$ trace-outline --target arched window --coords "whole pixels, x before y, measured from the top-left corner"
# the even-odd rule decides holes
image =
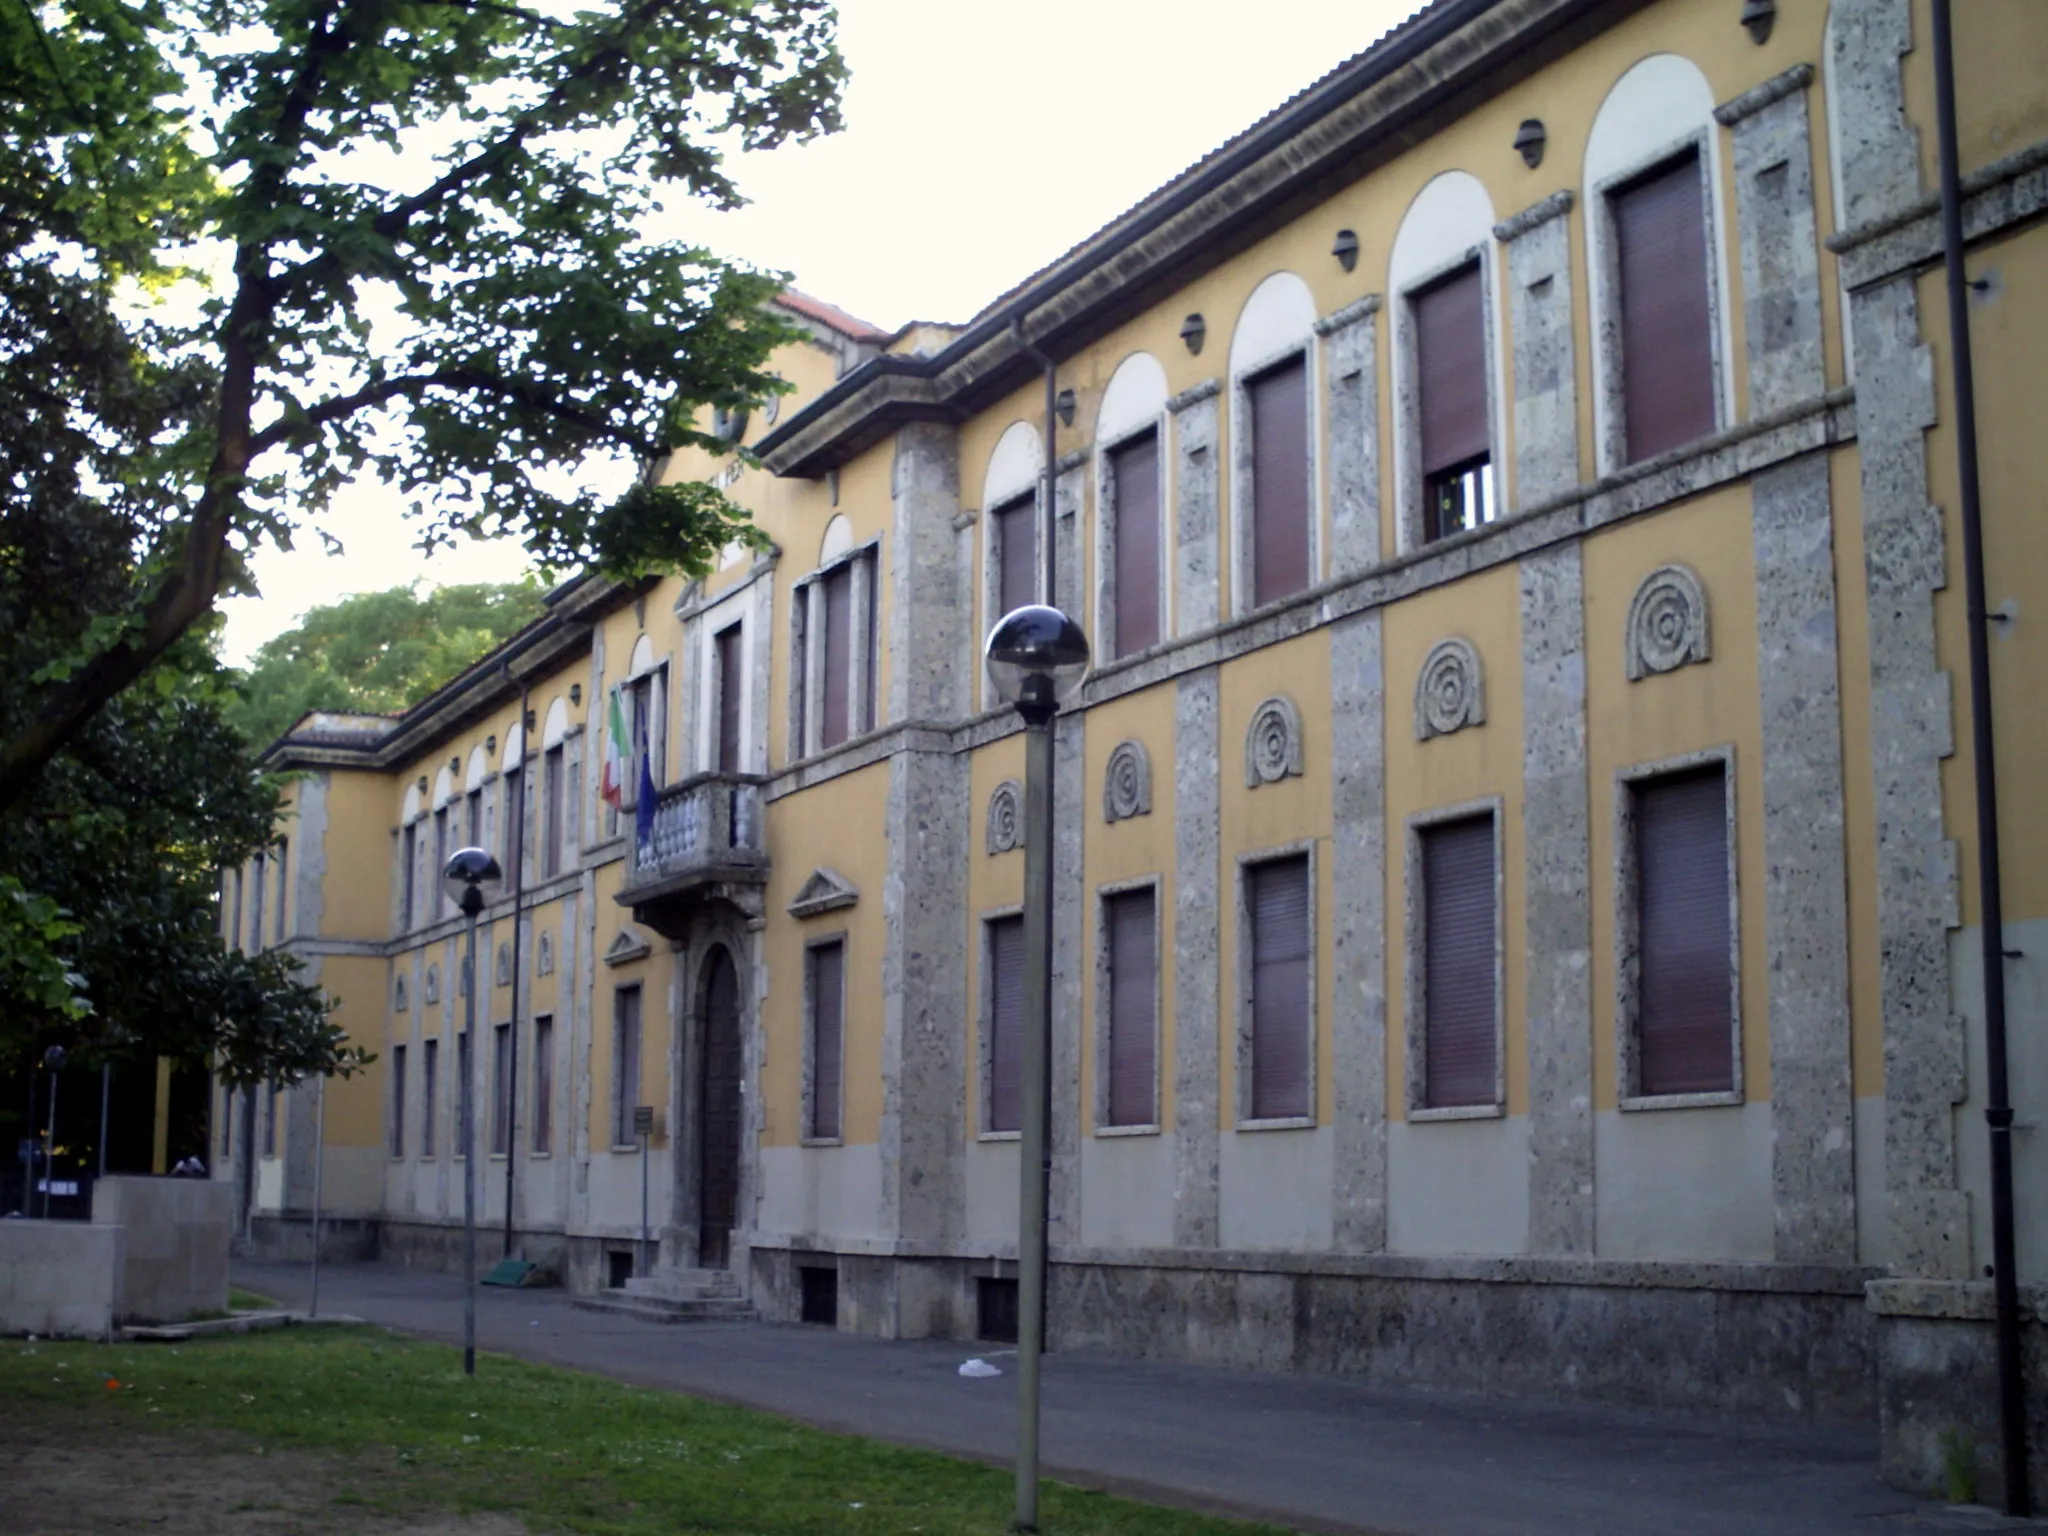
[[[1585,223],[1592,294],[1596,437],[1602,474],[1680,447],[1728,425],[1734,415],[1726,316],[1729,287],[1718,197],[1721,152],[1711,88],[1698,67],[1677,55],[1657,54],[1638,62],[1610,89],[1593,122],[1585,159]]]
[[[1310,587],[1321,575],[1316,488],[1316,415],[1313,404],[1315,302],[1304,280],[1289,271],[1266,277],[1246,300],[1233,333],[1230,351],[1233,539],[1232,605],[1239,613],[1282,600]]]

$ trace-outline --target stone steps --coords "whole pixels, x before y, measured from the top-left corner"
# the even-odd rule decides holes
[[[626,1280],[623,1290],[625,1294],[637,1297],[678,1302],[723,1299],[744,1299],[744,1294],[735,1276],[729,1271],[662,1267],[647,1275]]]
[[[738,1296],[678,1300],[614,1290],[571,1298],[572,1304],[582,1310],[637,1318],[642,1320],[667,1324],[709,1322],[740,1322],[753,1320],[755,1315],[750,1303]]]

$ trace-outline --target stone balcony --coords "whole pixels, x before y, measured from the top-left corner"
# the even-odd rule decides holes
[[[632,909],[635,920],[673,940],[685,937],[692,913],[714,899],[728,900],[751,915],[759,915],[770,865],[766,848],[761,777],[706,771],[659,789],[650,837],[632,848],[625,880],[616,900]]]

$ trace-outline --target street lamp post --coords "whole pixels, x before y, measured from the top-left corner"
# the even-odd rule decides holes
[[[54,1182],[55,1130],[56,1124],[59,1078],[66,1059],[66,1051],[62,1046],[52,1045],[44,1054],[44,1065],[49,1075],[49,1097],[44,1164],[43,1219],[49,1220]]]
[[[474,1080],[481,1055],[476,1037],[476,995],[479,989],[475,963],[477,919],[484,908],[502,894],[504,879],[496,859],[483,849],[463,848],[450,857],[443,873],[444,889],[466,917],[467,938],[465,972],[465,1031],[468,1044],[461,1088],[459,1133],[464,1157],[465,1291],[464,1336],[464,1374],[475,1375],[477,1264],[476,1241],[476,1166]]]
[[[1078,687],[1089,663],[1089,643],[1078,625],[1054,607],[1026,606],[1006,615],[990,633],[985,652],[989,676],[1002,697],[1015,705],[1026,726],[1024,968],[1018,1295],[1019,1392],[1015,1528],[1036,1531],[1038,1520],[1040,1362],[1045,1336],[1051,1005],[1052,721],[1060,703]]]

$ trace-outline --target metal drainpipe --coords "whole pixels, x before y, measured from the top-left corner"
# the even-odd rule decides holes
[[[511,868],[510,892],[512,903],[510,1030],[504,1227],[501,1257],[512,1258],[514,1246],[514,1191],[517,1160],[517,1120],[520,1019],[521,924],[520,899],[524,877],[523,834],[530,785],[527,781],[527,722],[530,700],[530,685],[522,682],[519,715],[521,750],[517,766],[519,790],[516,820],[508,811],[504,842],[508,853],[517,848],[518,852],[505,861]],[[512,681],[509,663],[502,669],[507,682]]]
[[[1940,209],[1956,412],[1957,452],[1967,608],[1969,670],[1985,1020],[1995,1322],[2005,1514],[2022,1518],[2031,1513],[2014,1226],[2012,1131],[2014,1112],[2010,1104],[2000,864],[1985,572],[1957,134],[1950,0],[1932,0],[1932,30],[1939,136]]]

